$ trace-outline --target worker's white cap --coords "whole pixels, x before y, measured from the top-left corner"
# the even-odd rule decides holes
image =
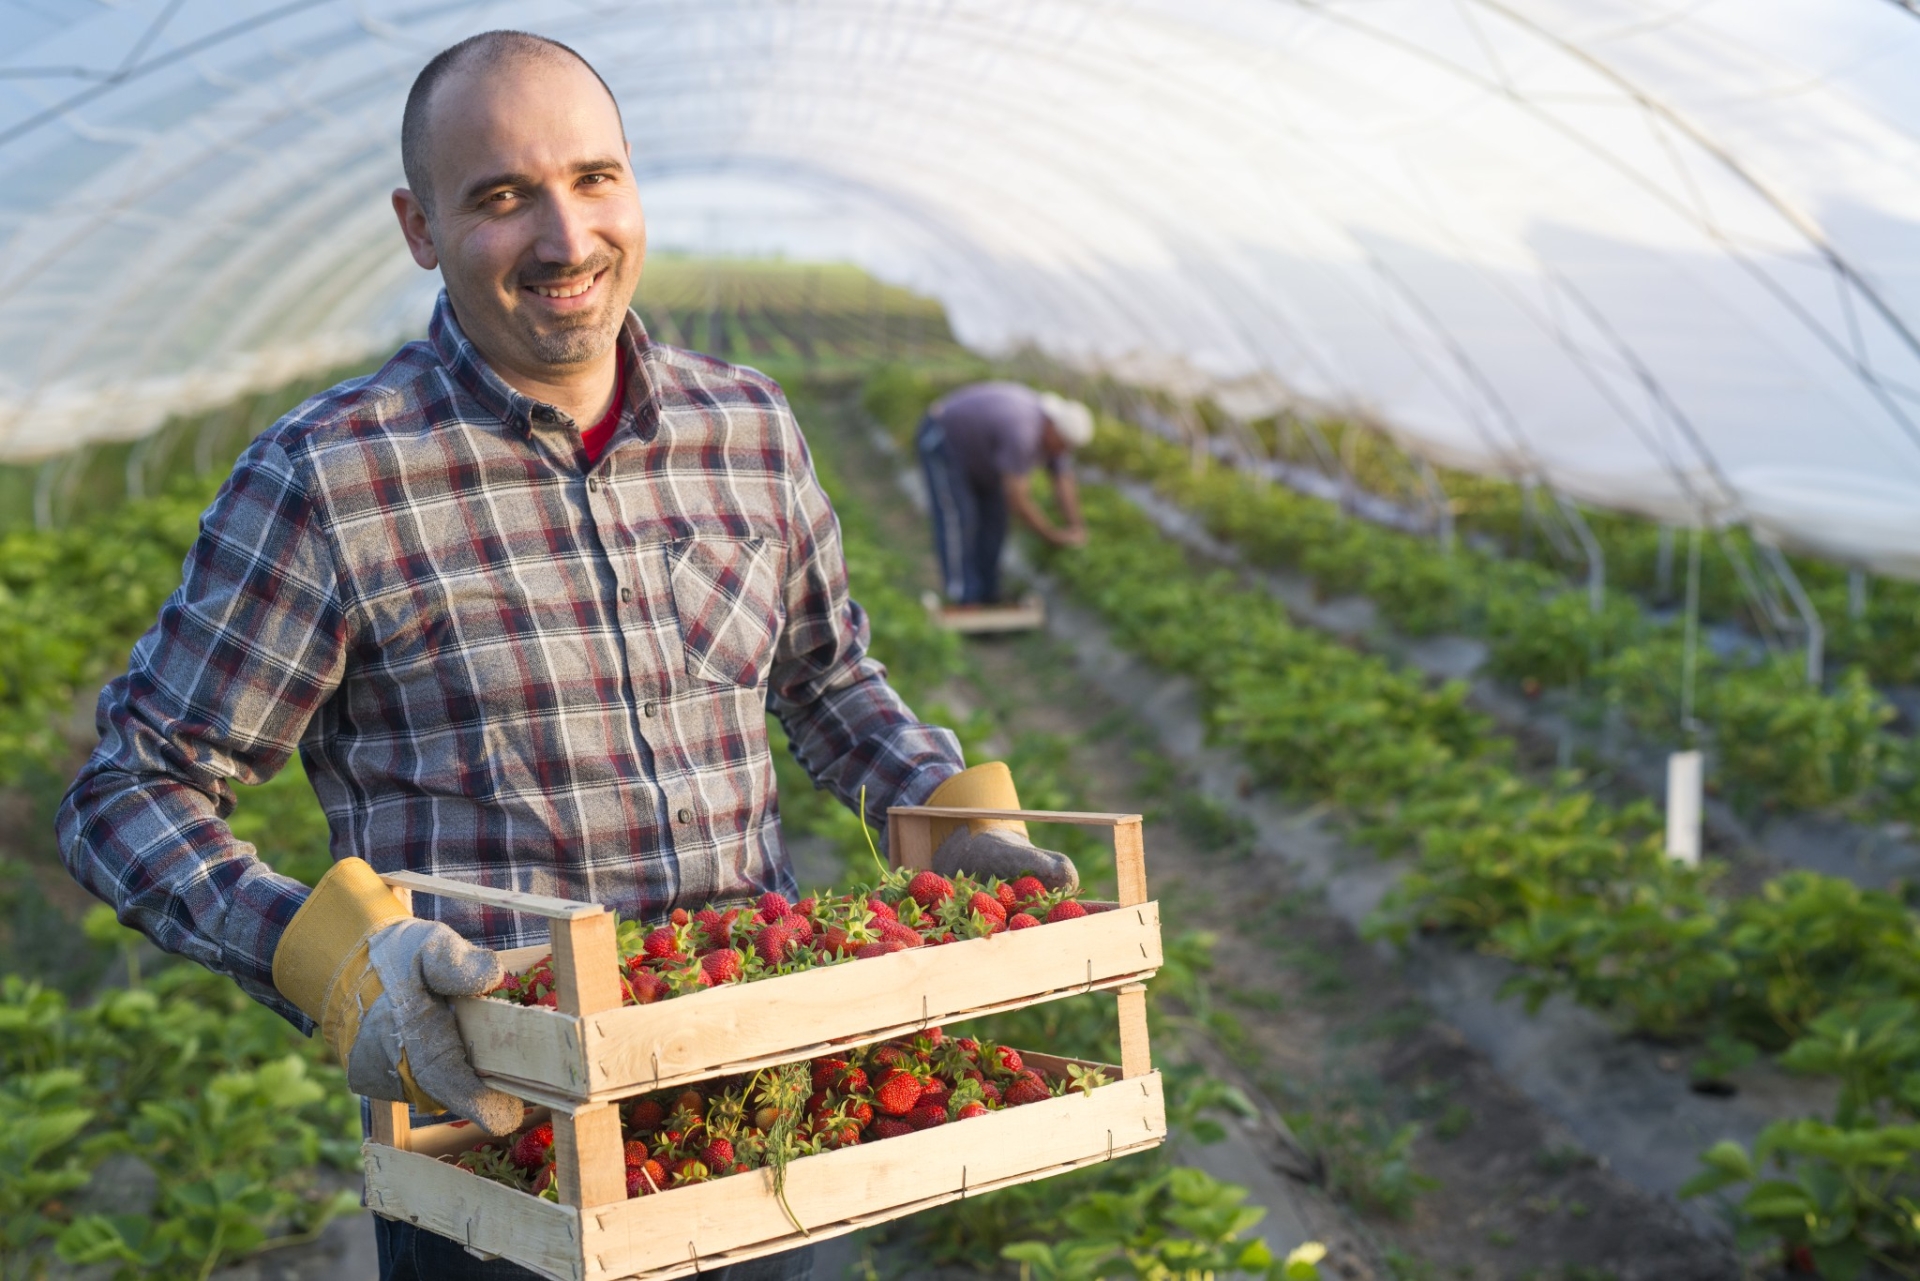
[[[1041,406],[1047,418],[1070,448],[1082,448],[1092,440],[1094,433],[1094,420],[1092,412],[1086,405],[1051,392],[1041,392],[1040,397]]]

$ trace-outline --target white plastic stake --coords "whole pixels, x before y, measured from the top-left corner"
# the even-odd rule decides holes
[[[1698,866],[1701,852],[1702,790],[1703,781],[1702,756],[1698,750],[1674,752],[1669,758],[1667,777],[1667,815],[1666,851],[1670,857],[1690,866]]]

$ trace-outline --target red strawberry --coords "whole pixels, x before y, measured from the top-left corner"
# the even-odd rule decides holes
[[[919,933],[911,928],[895,921],[882,920],[876,923],[883,942],[896,943],[909,948],[923,945],[925,941]]]
[[[954,891],[951,881],[930,870],[919,872],[909,883],[908,893],[922,908],[930,910],[952,897]]]
[[[764,925],[754,940],[754,948],[761,961],[770,968],[779,966],[785,962],[795,941],[793,934],[783,922]]]
[[[919,1079],[906,1071],[895,1071],[882,1081],[874,1093],[874,1103],[882,1111],[894,1116],[904,1116],[914,1108],[924,1091]]]
[[[1024,875],[1013,882],[1011,888],[1017,902],[1029,902],[1044,897],[1047,892],[1046,886],[1033,875]]]
[[[906,1118],[908,1124],[915,1130],[925,1130],[948,1122],[947,1108],[943,1105],[922,1104],[913,1108]]]
[[[662,926],[646,934],[643,945],[645,956],[654,959],[679,960],[685,958],[676,930],[671,927]]]
[[[902,1045],[890,1042],[878,1046],[873,1052],[873,1062],[884,1068],[901,1068],[914,1061],[914,1056]]]
[[[914,1132],[914,1127],[903,1120],[887,1117],[879,1117],[874,1120],[864,1133],[865,1139],[873,1141],[903,1136]]]
[[[697,1089],[688,1088],[674,1098],[673,1104],[675,1111],[683,1111],[696,1118],[704,1118],[706,1110],[706,1099]]]
[[[990,1082],[981,1082],[981,1091],[988,1103],[995,1105],[1002,1105],[1004,1101],[1003,1095],[998,1086]]]
[[[549,1124],[542,1124],[526,1132],[515,1141],[510,1153],[510,1159],[523,1170],[533,1170],[549,1159],[554,1140],[553,1127]]]
[[[688,1158],[680,1161],[673,1166],[673,1181],[675,1185],[704,1181],[710,1177],[710,1170],[698,1160]]]
[[[650,1152],[644,1140],[638,1139],[631,1139],[625,1143],[623,1151],[624,1162],[629,1168],[643,1163],[650,1158]]]
[[[742,972],[741,956],[737,951],[726,949],[710,953],[701,959],[701,968],[711,982],[716,984],[738,979]]]
[[[548,1161],[539,1171],[535,1177],[531,1189],[534,1194],[538,1195],[546,1190],[554,1182],[556,1175],[554,1162]]]
[[[876,941],[859,946],[853,952],[853,956],[857,959],[865,959],[885,955],[894,950],[905,950],[883,942]]]
[[[557,991],[548,991],[531,1002],[532,1005],[553,1009],[557,1009]]]
[[[701,1162],[707,1166],[709,1170],[720,1171],[728,1169],[734,1163],[734,1149],[730,1141],[720,1137],[714,1137],[706,1144],[700,1155]]]
[[[898,915],[894,908],[883,900],[874,897],[867,900],[867,906],[877,920],[898,920]]]
[[[937,1107],[944,1112],[951,1104],[952,1092],[942,1084],[937,1083],[925,1090],[916,1104],[917,1107]]]
[[[1033,916],[1025,912],[1019,912],[1010,917],[1007,923],[1009,930],[1020,930],[1039,926],[1043,923]]]
[[[961,1106],[955,1114],[953,1119],[958,1120],[970,1119],[987,1114],[989,1110],[985,1103],[980,1101],[972,1101]]]
[[[992,892],[1005,911],[1009,912],[1019,903],[1020,898],[1011,885],[1005,882],[997,882],[993,887]]]
[[[1007,909],[996,896],[977,890],[971,897],[968,904],[970,911],[977,912],[992,921],[1005,922],[1007,915]]]
[[[794,912],[806,917],[811,918],[817,906],[817,900],[813,897],[806,897],[795,904],[793,908]]]
[[[843,1065],[832,1078],[832,1085],[845,1094],[856,1094],[865,1093],[869,1087],[869,1079],[867,1073],[859,1068]]]
[[[1037,1072],[1027,1071],[1020,1074],[1004,1091],[1004,1101],[1008,1107],[1019,1106],[1052,1098],[1051,1090]]]
[[[717,942],[725,940],[728,923],[721,913],[712,908],[705,908],[696,913],[693,918],[706,936]]]
[[[663,1189],[667,1181],[667,1175],[664,1167],[658,1160],[648,1159],[638,1165],[630,1164],[626,1170],[626,1185],[628,1198],[653,1194]]]
[[[849,1067],[848,1060],[831,1057],[824,1057],[813,1060],[811,1067],[811,1082],[815,1090],[824,1090],[833,1085],[837,1075]]]
[[[823,1136],[828,1146],[836,1149],[861,1143],[862,1130],[859,1125],[849,1122],[830,1128]]]
[[[874,1120],[874,1108],[867,1102],[860,1100],[855,1100],[845,1105],[845,1114],[848,1120],[857,1126],[864,1128]]]
[[[768,892],[760,897],[757,904],[758,908],[757,919],[764,923],[768,923],[779,920],[789,914],[792,908],[784,896],[776,892]]]
[[[1087,910],[1077,902],[1069,899],[1059,903],[1050,910],[1046,918],[1046,923],[1056,923],[1061,921],[1082,918],[1088,915]]]
[[[843,927],[835,926],[827,929],[820,938],[820,947],[829,954],[837,956],[849,954],[851,950],[848,945],[847,932]]]
[[[970,1037],[957,1038],[956,1044],[969,1058],[977,1058],[981,1044],[974,1038]]]
[[[629,1114],[629,1127],[645,1132],[650,1132],[658,1128],[666,1119],[666,1111],[662,1104],[656,1100],[644,1099],[633,1104]]]
[[[780,923],[786,928],[801,945],[810,946],[814,941],[814,932],[812,924],[804,914],[793,912],[780,919]]]
[[[998,1063],[1001,1070],[1007,1073],[1017,1074],[1023,1071],[1023,1060],[1017,1051],[1007,1046],[995,1047],[994,1056]]]
[[[927,1027],[920,1035],[926,1040],[929,1047],[934,1048],[940,1047],[945,1042],[944,1029],[940,1026]]]
[[[633,975],[627,981],[627,989],[633,1004],[648,1005],[671,996],[671,988],[666,979],[656,973],[644,971]]]

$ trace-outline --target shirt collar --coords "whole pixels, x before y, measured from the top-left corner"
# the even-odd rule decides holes
[[[437,298],[428,329],[429,342],[457,385],[500,421],[527,433],[537,424],[541,426],[570,422],[567,416],[556,407],[523,394],[498,375],[460,327],[444,288]],[[627,376],[625,406],[638,417],[643,437],[649,437],[656,412],[654,375],[643,355],[653,346],[638,316],[629,308],[618,339]]]

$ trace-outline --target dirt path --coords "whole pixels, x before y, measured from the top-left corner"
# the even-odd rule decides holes
[[[1412,1278],[1708,1278],[1740,1275],[1725,1246],[1700,1239],[1671,1205],[1626,1183],[1586,1155],[1569,1132],[1503,1081],[1485,1058],[1429,1012],[1392,958],[1367,944],[1227,813],[1198,799],[1137,718],[1084,679],[1059,643],[1032,636],[973,645],[981,679],[970,693],[999,712],[1009,732],[1054,734],[1067,744],[1076,777],[1094,807],[1150,810],[1150,874],[1172,930],[1195,926],[1216,931],[1215,1008],[1194,1013],[1213,1030],[1186,1049],[1247,1088],[1263,1109],[1286,1120],[1258,1148],[1265,1177],[1279,1181],[1289,1204],[1325,1205],[1307,1191],[1330,1191],[1346,1206],[1345,1222],[1319,1221],[1340,1275]],[[864,433],[839,436],[840,471],[902,546],[925,549],[926,531],[894,485],[895,460],[877,455]]]

